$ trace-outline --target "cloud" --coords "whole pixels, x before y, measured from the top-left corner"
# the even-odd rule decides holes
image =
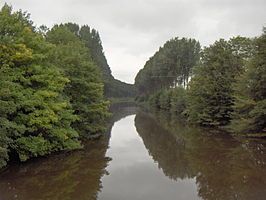
[[[33,21],[39,25],[44,24],[51,26],[57,23],[67,22],[71,21],[80,24],[87,24],[100,32],[106,56],[114,76],[120,80],[132,83],[137,72],[154,53],[169,39],[175,37],[191,37],[197,39],[204,45],[208,45],[220,38],[228,38],[239,35],[250,37],[261,35],[262,26],[266,25],[266,0],[133,0],[56,0],[58,1],[50,0],[43,1],[37,0],[6,0],[6,2],[12,4],[15,10],[20,9],[30,11]]]

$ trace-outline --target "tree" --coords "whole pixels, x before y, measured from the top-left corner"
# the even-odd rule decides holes
[[[8,155],[8,144],[9,142],[7,137],[5,133],[4,132],[3,128],[1,126],[0,131],[0,169],[7,164],[8,158],[9,160]],[[0,119],[1,121],[1,117]]]
[[[230,44],[224,40],[221,39],[209,47],[205,48],[202,52],[200,64],[194,69],[194,76],[189,84],[188,97],[188,107],[186,112],[189,116],[189,120],[195,123],[208,126],[221,126],[226,125],[231,121],[234,102],[232,85],[235,81],[235,77],[240,73],[242,65],[241,59],[234,55]]]
[[[235,85],[235,92],[236,100],[234,120],[232,126],[236,131],[241,132],[261,132],[265,131],[266,125],[266,32],[265,27],[263,34],[258,38],[254,40],[254,54],[250,60],[249,59],[245,66],[245,71],[238,79],[238,81]]]
[[[171,112],[175,113],[176,114],[180,115],[184,114],[184,112],[187,106],[186,91],[184,88],[180,87],[177,87],[173,89],[171,99]]]
[[[70,81],[64,90],[64,94],[69,98],[74,110],[74,113],[78,116],[78,120],[72,125],[82,137],[92,137],[93,135],[102,133],[105,129],[104,122],[107,115],[108,114],[107,109],[108,102],[103,99],[103,85],[100,79],[99,68],[90,59],[90,54],[84,43],[69,29],[70,24],[69,23],[65,25],[56,25],[48,32],[46,37],[48,41],[56,46],[53,53],[51,54],[49,59],[59,68],[63,71],[63,73]]]
[[[78,140],[78,133],[71,128],[71,123],[76,120],[76,116],[72,114],[71,107],[67,99],[61,95],[66,83],[70,81],[63,76],[49,60],[46,52],[51,52],[53,46],[47,43],[40,34],[36,33],[28,14],[20,11],[13,13],[11,6],[5,5],[0,12],[0,77],[1,87],[0,91],[1,137],[10,139],[8,143],[8,148],[13,150],[18,154],[20,159],[24,161],[31,157],[34,157],[61,150],[66,150],[80,148],[81,146]],[[6,156],[6,150],[7,144],[1,141],[1,154]]]
[[[195,66],[199,59],[200,43],[193,39],[182,38],[182,39],[177,38],[173,38],[165,43],[146,63],[143,69],[139,71],[135,79],[135,84],[139,91],[140,95],[148,96],[165,89],[169,89],[171,87],[175,87],[178,85],[186,87],[188,81],[191,76],[192,68]]]
[[[89,26],[85,25],[80,28],[79,32],[79,36],[81,40],[85,43],[86,48],[88,48],[90,52],[90,56],[92,60],[100,69],[101,74],[101,78],[104,84],[104,93],[105,97],[113,97],[117,98],[126,97],[135,97],[136,95],[135,85],[125,83],[118,80],[113,77],[111,71],[104,53],[102,44],[101,39],[99,33],[95,29],[91,29]]]

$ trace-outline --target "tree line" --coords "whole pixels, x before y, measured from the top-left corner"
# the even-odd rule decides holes
[[[91,29],[90,27],[86,25],[81,27],[80,28],[78,24],[70,23],[66,23],[68,24],[65,24],[74,34],[82,40],[87,48],[90,49],[90,53],[91,59],[100,69],[101,74],[100,72],[101,79],[104,84],[104,96],[107,98],[120,98],[127,97],[132,98],[136,96],[136,90],[134,85],[126,83],[123,82],[114,78],[112,74],[103,50],[103,48],[99,33],[95,29]]]
[[[50,30],[47,26],[35,27],[27,12],[19,11],[13,12],[11,6],[5,4],[0,11],[0,131],[0,167],[5,166],[10,157],[16,157],[22,161],[35,157],[46,155],[57,151],[78,149],[82,148],[82,139],[98,137],[106,130],[105,120],[108,115],[109,102],[104,97],[134,94],[133,86],[115,80],[107,63],[98,32],[86,25],[82,26],[72,23],[54,25]],[[120,87],[114,92],[110,91],[110,87]]]
[[[199,57],[200,45],[196,40],[192,39],[183,38],[181,39],[177,38],[173,38],[165,43],[146,63],[143,69],[140,70],[135,78],[135,84],[138,89],[140,94],[137,98],[141,100],[146,100],[150,95],[162,90],[178,85],[182,85],[186,86],[188,80],[191,75],[191,69],[196,63]]]
[[[182,116],[192,123],[217,128],[226,128],[230,131],[242,133],[259,133],[258,136],[266,132],[266,127],[266,29],[264,28],[261,36],[254,38],[249,38],[238,36],[228,40],[220,39],[210,46],[200,49],[199,43],[192,39],[182,39],[187,45],[179,45],[180,40],[176,38],[169,41],[149,60],[135,78],[135,83],[139,93],[138,97],[136,98],[139,103],[145,103],[152,107],[175,113]],[[169,47],[170,42],[178,51],[171,50]],[[194,41],[194,45],[189,45],[189,41]],[[166,79],[162,81],[162,77]]]

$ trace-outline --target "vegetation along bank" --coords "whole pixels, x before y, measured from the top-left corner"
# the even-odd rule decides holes
[[[255,38],[235,37],[228,40],[221,39],[209,46],[201,49],[199,42],[193,39],[181,38],[174,38],[166,42],[146,63],[143,69],[139,71],[135,79],[135,84],[139,92],[136,100],[140,104],[170,112],[183,117],[191,123],[203,126],[225,129],[235,133],[247,134],[250,136],[265,136],[266,130],[266,29],[264,28],[261,36]]]
[[[13,12],[12,7],[5,4],[0,11],[0,130],[0,168],[6,165],[10,157],[17,157],[22,161],[35,157],[46,155],[57,151],[78,149],[82,148],[81,140],[96,137],[106,131],[105,120],[109,115],[108,111],[109,103],[106,98],[133,98],[136,92],[133,85],[127,84],[117,80],[113,77],[104,55],[99,33],[95,30],[86,25],[82,26],[72,23],[54,25],[51,29],[44,26],[35,27],[28,13],[21,11]]]

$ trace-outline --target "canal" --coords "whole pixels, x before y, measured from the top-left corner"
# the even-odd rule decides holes
[[[83,150],[52,155],[45,158],[33,159],[25,163],[14,163],[0,174],[0,200],[11,200],[15,199],[26,200],[150,200],[197,200],[201,199],[208,200],[266,200],[266,141],[261,139],[234,138],[222,133],[189,126],[175,117],[164,113],[150,113],[128,105],[126,106],[116,106],[112,109],[114,114],[109,124],[107,133],[100,139],[86,143]]]

